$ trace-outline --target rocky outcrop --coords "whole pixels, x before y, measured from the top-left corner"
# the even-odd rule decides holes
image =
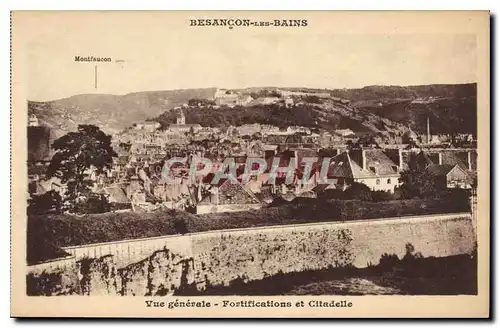
[[[81,294],[86,295],[126,295],[130,296],[169,295],[193,283],[193,262],[192,258],[187,258],[171,252],[166,248],[155,252],[149,257],[141,261],[129,265],[123,268],[118,268],[112,255],[105,256],[97,258],[85,258],[78,262],[76,274],[80,286]]]
[[[119,270],[122,288],[120,294],[136,296],[134,295],[146,296],[155,295],[159,296],[166,295],[171,295],[177,290],[183,287],[183,284],[190,284],[193,282],[192,273],[193,263],[192,258],[186,258],[171,252],[167,249],[154,252],[152,256],[140,262],[132,264],[124,268]]]
[[[118,279],[116,267],[112,256],[103,256],[105,257],[93,258],[85,258],[78,262],[77,264],[79,268],[78,273],[78,277],[80,282],[82,294],[85,295],[114,295],[119,294],[120,279]]]
[[[32,296],[47,296],[70,295],[76,295],[81,293],[80,283],[77,276],[77,268],[73,265],[62,268],[50,269],[30,272],[26,277],[27,289],[27,295]]]

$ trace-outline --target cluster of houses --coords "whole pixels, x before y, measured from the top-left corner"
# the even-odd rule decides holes
[[[284,130],[269,125],[251,124],[229,128],[225,131],[193,124],[187,124],[184,114],[180,109],[176,123],[161,131],[157,122],[138,123],[132,128],[113,136],[112,144],[118,155],[113,161],[112,167],[103,175],[98,175],[90,168],[87,173],[93,183],[92,192],[105,195],[116,210],[150,211],[162,207],[191,211],[198,214],[219,212],[242,211],[259,208],[279,198],[290,200],[296,197],[318,197],[328,189],[344,190],[355,182],[363,183],[373,190],[385,191],[393,193],[400,184],[399,180],[401,172],[414,162],[418,169],[428,171],[443,188],[472,188],[476,169],[477,153],[475,149],[431,148],[416,148],[403,145],[388,147],[346,147],[347,140],[356,141],[357,134],[349,129],[339,129],[331,133],[314,131],[306,127],[292,126]],[[46,178],[44,173],[49,162],[45,157],[31,160],[29,167],[29,193],[37,195],[53,190],[63,194],[67,187],[56,178]],[[237,175],[214,184],[211,179],[229,156],[235,160]],[[267,169],[246,181],[242,179],[248,157],[263,159],[267,164]],[[191,162],[201,158],[209,160],[213,170],[204,176],[193,179],[189,173]],[[287,172],[272,178],[269,170],[278,158],[280,169],[293,167],[292,179],[287,179]],[[186,158],[186,162],[172,167],[167,180],[165,173],[165,162],[173,158]],[[305,158],[316,158],[310,170],[305,169],[304,162]],[[330,159],[325,170],[324,159]]]

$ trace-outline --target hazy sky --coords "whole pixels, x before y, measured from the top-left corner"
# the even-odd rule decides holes
[[[101,14],[91,18],[75,15],[59,19],[46,19],[42,16],[33,25],[30,39],[28,60],[28,96],[30,100],[50,100],[83,93],[102,93],[123,94],[140,91],[206,87],[289,86],[328,88],[352,88],[370,85],[407,85],[476,82],[476,35],[459,33],[401,33],[397,31],[377,32],[365,27],[365,33],[332,28],[327,30],[324,20],[319,28],[311,18],[308,27],[299,29],[265,28],[228,29],[224,28],[194,28],[187,25],[187,16],[178,19],[157,15],[135,19],[112,19]],[[85,56],[94,55],[124,60],[124,63],[98,63],[98,88],[94,89],[94,64],[74,62],[76,55]]]

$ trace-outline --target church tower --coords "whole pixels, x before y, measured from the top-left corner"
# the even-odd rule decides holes
[[[186,124],[185,121],[185,116],[182,110],[181,109],[179,114],[178,114],[176,123],[180,125],[184,125]]]

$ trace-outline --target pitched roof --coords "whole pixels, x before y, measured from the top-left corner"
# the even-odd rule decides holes
[[[459,164],[446,164],[440,165],[432,164],[434,165],[429,165],[426,170],[431,174],[437,177],[439,176],[440,177],[447,176],[450,172],[456,168],[464,173],[466,177],[465,179],[468,183],[472,183],[473,181],[473,175]]]
[[[362,169],[356,162],[352,160],[347,151],[342,153],[332,158],[330,162],[328,173],[329,176],[348,178],[359,178],[376,177],[373,173]]]
[[[370,150],[365,150],[366,164],[367,169],[370,170],[373,168],[375,169],[375,175],[380,176],[393,175],[397,175],[397,165],[380,149],[368,149]]]
[[[223,183],[218,187],[212,187],[214,188],[218,188],[217,192],[202,199],[197,205],[207,205],[216,204],[220,205],[239,204],[260,204],[260,202],[256,196],[251,192],[245,189],[237,179],[233,178],[229,178]]]
[[[422,151],[418,154],[418,158],[417,159],[422,161],[427,165],[438,164],[436,163],[436,159],[431,158],[431,154],[427,154],[429,153]]]
[[[381,149],[369,149],[365,150],[364,149],[366,165],[367,170],[362,168],[362,164],[357,162],[350,156],[349,152],[343,152],[331,159],[328,175],[332,177],[337,177],[361,179],[366,178],[374,178],[382,176],[391,176],[398,175],[397,166]],[[362,160],[362,156],[358,156],[358,161]]]
[[[465,152],[449,151],[443,151],[441,155],[442,164],[448,165],[452,165],[452,166],[456,164],[460,166],[462,169],[467,170],[467,153]]]
[[[117,163],[115,164],[123,165],[127,164],[129,161],[130,157],[127,155],[121,155],[117,157],[115,161]]]
[[[435,176],[446,176],[451,170],[454,166],[455,165],[451,165],[447,164],[448,165],[430,164],[426,169],[426,171]]]
[[[123,189],[116,185],[108,187],[104,187],[104,191],[109,195],[109,201],[113,203],[130,203],[129,199],[128,199],[123,190]]]

